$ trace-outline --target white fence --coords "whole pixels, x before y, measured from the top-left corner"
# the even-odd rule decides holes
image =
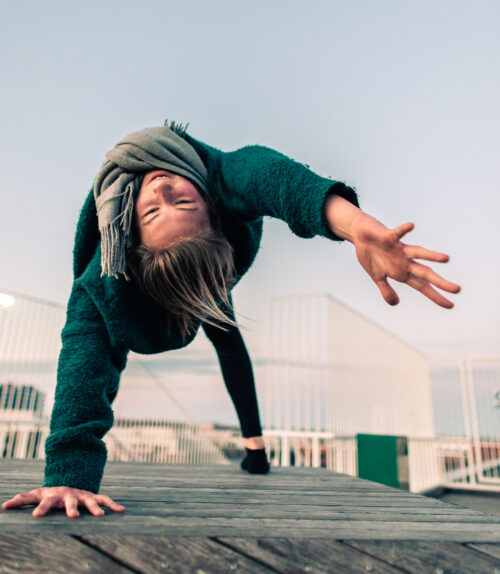
[[[328,294],[274,296],[271,303],[269,354],[270,358],[265,393],[263,419],[265,428],[311,432],[329,432],[339,437],[358,433],[391,434],[420,437],[434,437],[433,411],[428,359],[418,350]]]
[[[57,362],[61,346],[61,333],[65,320],[65,310],[63,306],[3,290],[0,294],[0,458],[44,458],[44,444],[49,432],[49,423],[54,397],[57,373]],[[120,380],[120,389],[113,405],[115,424],[103,439],[108,449],[108,460],[120,460],[150,462],[180,462],[198,464],[231,464],[218,446],[204,436],[198,425],[191,421],[183,408],[168,391],[162,381],[140,360],[139,356],[131,352]]]
[[[457,385],[463,400],[463,413],[455,412],[465,430],[462,436],[428,437],[432,425],[426,359],[411,347],[327,295],[276,298],[272,309],[271,354],[263,404],[264,437],[271,465],[322,468],[357,476],[357,452],[356,433],[393,434],[407,436],[410,491],[423,492],[439,487],[500,491],[500,357],[474,357],[461,360]],[[60,336],[66,313],[62,306],[4,290],[0,295],[0,458],[43,458],[55,388],[57,363],[61,342]],[[109,460],[210,464],[231,464],[218,445],[206,438],[197,424],[193,423],[159,378],[134,353],[130,353],[127,366],[121,377],[120,390],[113,404],[115,424],[105,438]],[[424,420],[414,424],[418,414]]]
[[[272,466],[291,467],[289,466],[323,468],[353,476],[357,476],[357,450],[355,437],[341,437],[328,433],[316,432],[312,433],[293,431],[278,431],[264,430],[266,448]]]
[[[118,461],[197,464],[230,464],[229,460],[223,456],[217,446],[207,441],[197,424],[181,421],[132,421],[119,419],[111,431],[106,434],[104,438],[108,454],[108,460]],[[44,459],[44,444],[49,432],[48,420],[33,421],[11,420],[13,421],[0,421],[0,458]]]
[[[470,482],[472,488],[486,489],[500,491],[500,356],[476,356],[462,359],[460,363],[461,369],[461,381],[464,412],[465,436],[471,447],[472,451],[469,456],[471,466],[475,468],[475,472],[471,473]]]

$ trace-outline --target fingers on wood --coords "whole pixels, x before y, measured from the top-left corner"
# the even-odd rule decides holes
[[[39,496],[31,492],[26,493],[19,493],[9,500],[3,503],[2,508],[13,508],[25,505],[33,504],[39,502]]]
[[[85,504],[89,511],[91,513],[96,516],[100,516],[104,514],[104,510],[99,507],[95,499],[90,497],[84,499]]]
[[[111,509],[114,510],[124,510],[125,508],[124,506],[119,504],[112,500],[109,496],[105,495],[98,495],[100,496],[96,496],[96,501],[102,506],[106,506]]]

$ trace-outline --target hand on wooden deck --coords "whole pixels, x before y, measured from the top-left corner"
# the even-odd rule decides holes
[[[48,513],[52,508],[56,509],[65,508],[68,518],[77,518],[81,515],[78,510],[78,506],[83,506],[87,508],[89,512],[95,516],[101,516],[105,514],[104,510],[98,505],[105,506],[114,511],[123,512],[126,508],[113,501],[109,496],[96,494],[92,492],[64,486],[59,487],[43,487],[35,489],[29,492],[16,494],[12,499],[5,501],[2,505],[2,510],[20,507],[27,505],[37,505],[32,514],[33,517],[41,517]]]

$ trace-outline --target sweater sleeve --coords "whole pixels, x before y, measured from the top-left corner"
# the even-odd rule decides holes
[[[112,346],[102,317],[86,290],[75,281],[68,303],[66,322],[61,334],[62,346],[58,362],[56,391],[50,424],[50,433],[45,442],[45,474],[42,486],[67,486],[98,493],[107,456],[106,446],[102,438],[113,425],[114,420],[111,402],[119,384],[120,373],[126,367],[127,351],[124,347]]]
[[[258,145],[244,147],[232,152],[221,152],[219,167],[222,181],[219,191],[222,201],[227,208],[240,213],[243,217],[251,219],[266,215],[278,218],[286,222],[293,233],[306,239],[318,235],[334,240],[343,240],[332,232],[326,220],[324,208],[326,197],[332,193],[340,195],[358,207],[357,195],[354,189],[342,182],[319,176],[304,165],[272,149]]]

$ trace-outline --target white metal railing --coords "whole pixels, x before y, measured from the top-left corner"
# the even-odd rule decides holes
[[[44,445],[49,432],[49,424],[56,384],[58,358],[61,347],[61,333],[67,315],[63,306],[11,291],[0,290],[0,458],[44,458]],[[113,403],[114,425],[103,439],[108,449],[108,460],[132,460],[152,462],[181,462],[197,464],[231,464],[220,448],[208,439],[166,388],[162,380],[140,359],[140,355],[130,352],[126,368],[121,375],[119,391]]]
[[[482,441],[481,450],[489,452],[496,452],[496,456],[486,462],[483,457],[478,461],[474,441],[461,437],[442,437],[434,439],[424,439],[412,438],[408,439],[408,452],[410,483],[410,487],[413,492],[425,492],[440,487],[452,489],[500,492],[499,486],[493,482],[489,484],[479,478],[484,476],[488,473],[493,477],[498,478],[500,470],[500,439],[493,441]]]
[[[434,436],[434,422],[428,358],[406,342],[326,293],[274,296],[271,301],[269,320],[268,366],[263,404],[263,420],[265,428],[330,432],[337,436],[351,436],[358,433],[395,434],[409,436]]]
[[[430,431],[426,357],[329,296],[321,295],[288,296],[275,302],[271,312],[272,331],[271,354],[263,404],[263,433],[272,466],[324,468],[355,476],[357,472],[356,432],[407,435],[410,491],[423,492],[437,487],[460,488],[500,491],[500,357],[470,357],[460,362],[461,378],[457,378],[464,405],[463,422],[465,436],[433,437],[419,435],[418,429]],[[56,379],[57,361],[61,346],[60,334],[66,317],[63,306],[6,291],[0,294],[0,458],[43,458]],[[220,447],[208,440],[167,389],[162,380],[135,353],[130,353],[127,366],[120,379],[120,390],[113,403],[115,425],[104,437],[110,460],[230,464]],[[402,354],[390,375],[385,394],[383,382],[389,358],[398,353]],[[415,373],[406,388],[398,382],[414,369]],[[423,422],[411,427],[417,413],[422,414]],[[362,353],[354,341],[366,347]]]
[[[474,477],[474,484],[492,487],[500,492],[500,467],[498,463],[500,455],[500,356],[476,356],[464,358],[460,361],[461,379],[465,427],[465,435],[473,446],[473,459],[477,467]]]
[[[112,430],[106,434],[104,438],[108,454],[108,460],[117,461],[160,463],[209,464],[230,464],[229,460],[223,455],[218,447],[205,438],[198,425],[183,421],[139,421],[117,420]],[[0,421],[0,458],[35,459],[45,459],[44,445],[49,432],[49,423],[47,419],[43,421]]]
[[[342,437],[336,436],[331,433],[322,432],[288,431],[264,429],[263,433],[271,466],[293,467],[306,467],[323,468],[353,476],[357,476],[357,446],[355,437]]]

